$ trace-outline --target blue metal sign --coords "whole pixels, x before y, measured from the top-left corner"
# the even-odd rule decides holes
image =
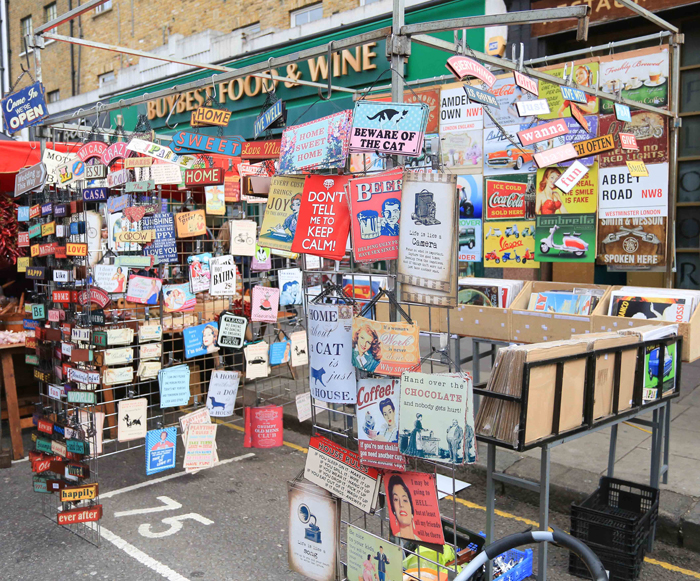
[[[256,138],[274,123],[284,115],[285,111],[284,101],[278,100],[269,108],[259,115],[254,124],[254,135]]]
[[[488,92],[474,87],[470,85],[464,85],[463,88],[469,100],[496,107],[498,108],[499,104],[497,98],[492,94]]]
[[[18,217],[17,215],[17,220],[20,222],[25,222],[29,221],[29,211],[30,207],[28,206],[18,206],[17,209]]]
[[[201,152],[212,153],[235,157],[240,155],[242,144],[245,140],[240,136],[233,136],[222,138],[183,131],[179,131],[173,137],[170,147],[172,151],[178,154],[184,153]]]
[[[629,106],[623,104],[615,103],[614,104],[615,113],[617,120],[625,122],[631,122],[631,114]]]
[[[44,89],[42,83],[36,82],[2,99],[2,111],[5,127],[9,133],[13,134],[26,127],[33,126],[49,115],[45,100]]]
[[[577,103],[586,104],[587,100],[586,93],[579,89],[573,87],[565,86],[561,86],[561,94],[565,100],[572,101]]]
[[[82,192],[83,196],[83,200],[88,201],[102,201],[106,200],[107,194],[107,188],[101,187],[95,187],[93,188],[85,188]]]

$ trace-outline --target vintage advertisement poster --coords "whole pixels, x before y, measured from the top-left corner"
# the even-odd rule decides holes
[[[282,269],[278,271],[278,284],[280,291],[280,305],[285,306],[302,304],[303,300],[302,285],[302,271],[298,268],[292,268],[288,269]]]
[[[148,431],[146,435],[146,475],[150,475],[176,467],[176,451],[177,431],[177,427],[169,427],[160,429]]]
[[[128,268],[124,267],[119,267],[114,265],[96,264],[93,269],[93,281],[95,285],[109,293],[124,293],[126,290],[126,285],[128,273]]]
[[[266,448],[279,447],[283,445],[283,406],[268,405],[260,407],[245,407],[244,412],[244,447],[261,448]]]
[[[484,177],[485,201],[485,220],[521,220],[526,218],[531,219],[534,215],[534,210],[532,202],[535,178],[534,174],[513,174],[496,177]]]
[[[377,469],[361,465],[359,455],[355,452],[347,449],[324,437],[312,435],[309,445],[304,474],[306,479],[322,487],[338,497],[368,513],[376,507],[379,492],[380,474]]]
[[[403,175],[403,170],[399,168],[387,172],[350,180],[348,184],[353,255],[357,262],[373,262],[381,260],[394,260],[398,258],[398,253]]]
[[[399,581],[403,579],[402,552],[400,547],[366,531],[351,525],[347,529],[347,579],[354,581]]]
[[[282,135],[278,173],[283,174],[298,173],[310,169],[328,169],[344,167],[346,158],[348,154],[348,144],[353,111],[347,110],[300,125],[287,127]]]
[[[357,419],[359,442],[359,453],[362,464],[378,468],[403,471],[407,462],[398,449],[398,434],[399,380],[382,378],[369,378],[358,380],[357,385]]]
[[[165,312],[179,312],[194,311],[196,303],[196,296],[191,292],[189,283],[180,283],[182,284],[164,285],[163,289],[164,305]]]
[[[489,267],[520,268],[539,268],[539,263],[535,261],[535,228],[536,224],[534,220],[511,220],[507,221],[492,221],[484,223],[484,266]]]
[[[383,478],[391,530],[392,535],[403,539],[438,545],[444,545],[445,541],[439,509],[435,476],[434,474],[415,472],[386,473]]]
[[[260,242],[269,248],[287,251],[291,251],[291,244],[296,232],[305,178],[288,176],[276,176],[271,179],[269,193],[263,220],[260,231]]]
[[[130,275],[128,283],[126,299],[128,301],[148,305],[157,305],[162,283],[162,279],[153,277],[149,277],[134,275]]]
[[[429,107],[421,103],[385,103],[361,99],[356,101],[352,119],[352,125],[349,144],[351,153],[361,153],[366,152],[396,154],[411,156],[417,156],[421,153],[428,117]]]
[[[562,117],[571,117],[570,102],[563,97],[560,85],[556,85],[545,81],[539,81],[539,97],[547,100],[550,110],[550,114],[540,115],[540,119],[554,119]],[[594,87],[599,73],[599,64],[597,58],[573,62],[574,70],[573,79],[578,87]],[[596,115],[598,111],[598,99],[592,95],[586,94],[586,104],[575,103],[584,115]],[[564,66],[554,65],[540,69],[541,71],[558,78],[563,78]],[[570,64],[566,75],[570,74],[571,66]]]
[[[216,454],[216,440],[217,424],[192,424],[188,427],[186,436],[185,453],[183,461],[183,468],[189,472],[210,468],[214,465]]]
[[[598,215],[599,219],[626,218],[667,217],[668,213],[668,186],[669,164],[655,164],[646,166],[649,173],[649,177],[637,177],[631,176],[627,168],[599,168],[599,176]]]
[[[175,221],[178,238],[192,237],[206,234],[206,227],[205,210],[196,210],[196,211],[176,213],[175,217]]]
[[[237,269],[232,255],[224,255],[210,258],[208,272],[210,285],[209,290],[210,295],[215,296],[232,296],[236,294],[236,287]]]
[[[440,92],[440,114],[439,131],[442,136],[447,133],[452,132],[459,132],[479,130],[483,129],[483,119],[484,115],[482,105],[470,103],[463,89],[461,84],[457,85],[450,85],[449,88],[443,88]]]
[[[208,291],[210,287],[210,261],[212,257],[211,253],[208,252],[200,254],[192,255],[188,256],[187,261],[189,266],[190,288],[192,293]]]
[[[483,215],[483,186],[484,182],[481,176],[461,175],[457,177],[457,189],[459,200],[459,247],[458,260],[462,262],[480,262],[482,258],[482,251],[483,233],[482,229]]]
[[[310,254],[339,261],[344,256],[350,225],[349,211],[345,188],[350,176],[337,176],[309,175],[305,181],[296,234],[291,246],[292,252]]]
[[[253,220],[229,220],[230,234],[230,254],[238,256],[254,256],[256,244],[257,223]]]
[[[258,284],[252,289],[251,321],[256,321],[273,323],[277,323],[277,318],[279,306],[280,288],[268,287]]]
[[[419,327],[416,323],[392,322],[379,322],[358,316],[353,318],[352,329],[352,362],[355,368],[371,373],[398,377],[406,370],[416,367],[420,363],[419,336]]]
[[[119,442],[124,442],[142,438],[145,438],[147,431],[147,412],[148,398],[139,398],[137,399],[122,400],[118,402],[118,425],[117,438]]]
[[[329,493],[316,485],[294,481],[289,487],[288,548],[288,563],[291,570],[316,581],[336,581],[336,574],[339,543],[340,513],[340,502]]]
[[[471,380],[458,376],[405,372],[401,378],[399,405],[399,449],[404,455],[431,459],[435,461],[454,464],[473,463],[476,459],[473,424],[473,410],[468,414],[468,404],[470,400]]]
[[[251,379],[267,377],[270,373],[269,358],[269,344],[265,341],[261,341],[254,343],[250,343],[244,347],[244,352],[246,363],[246,379]]]
[[[183,330],[183,337],[185,349],[185,358],[188,359],[202,355],[218,352],[219,348],[217,344],[218,330],[218,322],[211,321],[203,324],[192,327],[185,327]]]
[[[308,328],[310,356],[310,390],[313,397],[329,403],[353,403],[356,398],[356,389],[355,368],[352,363],[352,323],[353,315],[351,306],[341,305],[308,304]]]
[[[669,52],[667,47],[655,47],[646,49],[614,55],[605,56],[600,59],[600,85],[603,91],[610,93],[616,93],[621,90],[621,97],[634,101],[658,107],[664,107],[668,105],[669,90],[668,86],[669,64]],[[601,104],[601,114],[609,114],[614,113],[613,102],[604,99]]]
[[[606,218],[598,220],[598,263],[625,267],[640,268],[665,265],[666,259],[666,239],[667,217],[647,217],[645,218]]]
[[[453,172],[465,174],[480,174],[483,170],[483,150],[482,145],[483,133],[481,129],[464,131],[447,132],[442,135],[440,145],[441,162],[445,169]]]
[[[562,119],[568,129],[567,133],[540,141],[533,146],[537,152],[541,152],[568,144],[573,144],[592,139],[598,136],[598,131],[599,121],[598,116],[592,115],[584,117],[588,126],[588,132],[573,118],[566,118]],[[587,166],[591,165],[598,159],[594,154],[589,156],[577,158],[579,162]],[[532,134],[537,132],[538,128],[553,122],[549,121],[545,121],[539,125],[527,130],[519,132],[522,134]],[[564,161],[559,164],[563,167],[567,167],[573,163],[573,161]],[[601,129],[601,135],[604,134]]]
[[[536,202],[535,211],[537,215],[570,214],[582,214],[595,213],[597,208],[598,194],[598,163],[591,166],[585,174],[567,194],[555,185],[568,168],[552,166],[538,170],[536,176]]]
[[[517,133],[529,126],[523,125],[502,126],[506,132],[505,136],[498,127],[484,128],[484,175],[496,175],[534,172],[538,168],[534,160],[535,146],[520,146]]]
[[[535,252],[536,260],[543,262],[594,262],[596,246],[596,214],[560,214],[536,216],[536,239]]]
[[[639,150],[624,149],[620,147],[599,154],[600,163],[601,167],[625,167],[627,161],[640,160],[647,164],[656,164],[668,162],[668,135],[666,118],[662,115],[645,111],[633,111],[631,115],[631,121],[625,122],[617,120],[615,115],[600,116],[600,127],[601,135],[608,134],[615,136],[615,145],[620,145],[619,133],[634,135]]]
[[[211,417],[228,417],[233,415],[240,379],[240,372],[236,371],[213,370],[211,374],[206,404]]]
[[[452,289],[453,270],[457,240],[455,235],[458,230],[456,183],[456,175],[439,173],[431,174],[405,172],[404,179],[401,219],[402,227],[400,232],[399,247],[398,280],[403,283],[437,290],[443,292],[448,292]]]
[[[536,100],[538,97],[521,89],[516,83],[512,74],[498,75],[497,79],[490,91],[496,98],[499,104],[499,108],[493,107],[489,108],[496,122],[502,125],[523,124],[530,124],[536,121],[536,117],[532,116],[528,117],[520,117],[517,108],[517,103],[527,101]],[[493,127],[496,125],[489,115],[484,115],[484,127]]]

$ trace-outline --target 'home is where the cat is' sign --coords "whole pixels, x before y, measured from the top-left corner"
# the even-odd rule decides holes
[[[409,156],[417,156],[421,154],[426,126],[430,109],[426,104],[420,103],[415,104],[376,102],[360,100],[355,105],[350,141],[350,152],[362,152],[385,153]]]

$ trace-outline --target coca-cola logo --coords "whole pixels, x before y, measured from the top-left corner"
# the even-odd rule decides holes
[[[495,191],[488,199],[488,205],[492,208],[519,208],[523,207],[524,201],[524,194],[514,192],[510,194],[502,195],[499,191]]]
[[[515,92],[516,84],[505,84],[499,87],[492,89],[492,93],[497,97],[502,96],[506,96],[513,95]]]

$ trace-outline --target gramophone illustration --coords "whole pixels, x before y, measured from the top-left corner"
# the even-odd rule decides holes
[[[434,194],[425,189],[415,194],[415,212],[411,216],[415,223],[426,226],[437,225],[441,223],[440,221],[435,218],[436,210],[436,205],[434,201]]]
[[[309,525],[305,530],[305,539],[309,540],[316,543],[321,543],[321,533],[320,529],[316,524],[316,517],[311,512],[309,508],[306,504],[301,504],[298,509],[298,517],[303,524],[311,523]],[[313,519],[312,523],[309,522]]]

